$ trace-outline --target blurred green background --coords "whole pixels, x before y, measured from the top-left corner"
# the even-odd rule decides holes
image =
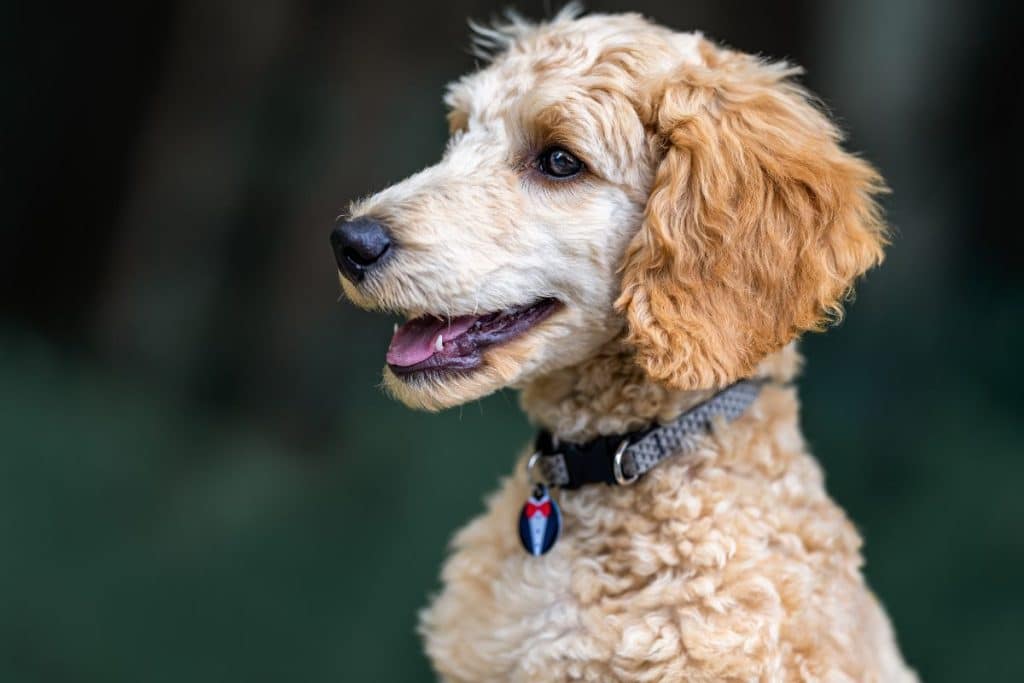
[[[376,386],[392,322],[341,305],[327,233],[341,206],[434,161],[446,139],[440,93],[445,83],[472,68],[464,19],[486,19],[505,5],[488,2],[370,2],[181,0],[114,6],[4,4],[2,11],[3,234],[0,256],[0,682],[431,681],[414,632],[416,611],[432,591],[449,534],[473,514],[531,434],[511,392],[438,415],[415,414],[385,398]],[[638,10],[678,29],[699,29],[738,48],[795,60],[850,135],[850,146],[877,164],[895,190],[885,203],[896,234],[887,263],[866,280],[843,326],[803,344],[808,360],[802,383],[804,431],[827,471],[829,488],[866,535],[867,575],[891,613],[907,657],[927,681],[1024,681],[1018,641],[1024,631],[1024,440],[1021,348],[1024,281],[1020,216],[1022,91],[1021,12],[1008,2],[772,1],[589,2],[592,11]],[[551,13],[542,2],[520,2],[519,9],[535,18]]]

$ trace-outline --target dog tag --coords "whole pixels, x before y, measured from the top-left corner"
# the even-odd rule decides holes
[[[534,556],[539,556],[548,552],[554,545],[559,535],[561,526],[561,514],[556,502],[552,499],[546,486],[538,483],[534,488],[532,494],[523,507],[519,519],[519,536],[522,544],[526,551]]]

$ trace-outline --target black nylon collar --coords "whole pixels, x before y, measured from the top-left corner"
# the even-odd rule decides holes
[[[615,453],[624,440],[635,443],[658,427],[654,426],[624,434],[600,436],[581,444],[559,441],[556,447],[552,433],[546,430],[540,431],[535,440],[535,451],[544,456],[559,454],[563,456],[570,481],[559,488],[574,490],[586,484],[599,483],[616,484],[613,461]]]

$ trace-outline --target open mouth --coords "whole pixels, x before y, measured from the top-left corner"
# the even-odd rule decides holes
[[[386,356],[388,365],[397,376],[408,376],[427,371],[470,371],[483,364],[483,350],[502,344],[518,337],[547,318],[560,305],[555,299],[542,299],[531,304],[477,316],[473,315],[449,318],[427,315],[410,320],[396,329]]]

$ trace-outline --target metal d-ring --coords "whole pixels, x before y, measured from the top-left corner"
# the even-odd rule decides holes
[[[631,477],[627,478],[624,474],[622,467],[622,458],[627,448],[630,444],[628,439],[624,439],[617,448],[613,458],[613,473],[616,481],[619,485],[626,486],[633,484],[639,479],[639,474],[635,474]]]
[[[533,484],[542,484],[546,482],[534,477],[533,472],[536,465],[543,454],[539,451],[535,451],[529,458],[526,466],[526,470],[528,481]]]

